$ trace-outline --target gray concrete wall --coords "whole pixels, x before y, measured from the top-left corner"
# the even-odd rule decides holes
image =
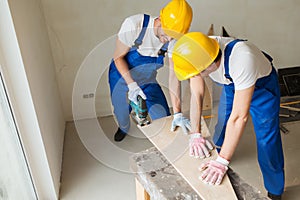
[[[84,60],[93,49],[99,44],[111,39],[109,38],[117,33],[124,18],[131,15],[139,13],[146,13],[154,15],[159,15],[159,10],[169,1],[165,0],[130,0],[125,1],[119,0],[91,0],[87,1],[75,0],[42,0],[53,53],[60,91],[62,97],[64,112],[66,119],[72,120],[72,93],[77,73]],[[248,39],[255,43],[262,49],[270,53],[275,58],[274,62],[277,67],[281,67],[299,65],[298,54],[298,48],[300,41],[298,34],[300,28],[298,27],[300,2],[296,0],[279,0],[275,1],[271,0],[231,0],[227,1],[211,0],[188,0],[194,11],[194,16],[192,24],[191,31],[202,31],[206,34],[211,24],[214,24],[215,32],[217,35],[221,33],[221,26],[225,26],[228,33],[234,36]],[[104,115],[111,114],[111,110],[107,80],[107,71],[104,72],[100,78],[96,96],[96,109],[97,115]],[[97,66],[89,66],[92,68],[97,67],[107,69],[112,54],[104,53],[100,52],[94,63]],[[87,87],[86,91],[82,91],[82,93],[90,93],[88,84],[92,84],[86,80],[86,85],[83,84],[82,88]],[[113,51],[114,45],[110,45],[109,49],[104,45],[103,51]],[[161,77],[166,78],[167,69]],[[82,110],[83,116],[86,111]],[[82,98],[81,95],[76,98]]]

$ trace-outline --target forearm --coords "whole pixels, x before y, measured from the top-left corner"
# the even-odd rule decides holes
[[[200,99],[192,95],[190,103],[190,114],[191,128],[191,132],[194,133],[201,133],[201,123],[202,107],[202,103]]]
[[[232,157],[235,151],[238,144],[243,133],[247,122],[247,118],[243,117],[233,117],[231,116],[228,121],[227,124],[226,128],[225,137],[220,153],[219,153],[221,157],[225,158],[227,160],[231,160]]]
[[[203,101],[205,90],[205,84],[203,78],[200,76],[195,76],[190,79],[191,96],[190,107],[190,112],[191,128],[192,128],[191,132],[194,133],[200,133],[201,131],[201,121],[202,109]]]
[[[170,65],[169,74],[169,94],[170,96],[173,109],[173,112],[176,113],[181,112],[181,84],[179,80],[177,78],[175,74],[173,69],[173,65],[172,61],[169,61]]]
[[[129,84],[135,81],[133,79],[131,76],[129,68],[127,63],[125,59],[121,58],[117,58],[116,60],[115,58],[115,64],[119,72],[122,76],[127,84]]]
[[[235,91],[233,106],[233,108],[230,116],[228,120],[226,128],[225,137],[220,153],[220,156],[226,159],[226,160],[230,160],[231,159],[236,148],[239,142],[245,128],[248,118],[251,101],[255,86],[251,86],[251,87],[243,90]]]
[[[126,62],[125,57],[128,52],[130,48],[124,44],[118,39],[117,38],[116,44],[116,48],[113,56],[116,67],[128,85],[129,84],[135,81],[133,79],[131,76],[127,61]]]

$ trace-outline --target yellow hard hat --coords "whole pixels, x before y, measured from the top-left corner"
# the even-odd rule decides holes
[[[192,32],[184,35],[175,43],[172,55],[172,57],[174,64],[174,70],[176,75],[179,80],[185,80],[190,78],[200,73],[204,70],[210,65],[211,65],[218,55],[219,51],[219,46],[218,42],[214,39],[210,38],[202,33],[198,32]]]
[[[162,27],[164,33],[173,38],[177,39],[183,35],[184,34],[188,32],[192,19],[193,14],[192,9],[188,3],[184,0],[173,0],[167,4],[160,12],[160,16]]]

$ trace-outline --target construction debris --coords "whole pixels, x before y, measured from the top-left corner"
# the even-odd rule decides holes
[[[165,158],[155,147],[149,149],[135,154],[130,158],[132,171],[135,173],[136,178],[141,184],[151,197],[151,199],[167,200],[171,199],[190,200],[199,200],[201,199],[197,194],[191,187],[177,171]],[[240,178],[238,174],[231,169],[229,169],[227,173],[236,194],[239,200],[267,200],[268,198],[262,195],[260,191],[250,185]]]
[[[280,122],[281,124],[289,122],[300,121],[300,96],[288,96],[284,97],[281,97],[280,110],[279,114],[280,118]]]
[[[210,36],[215,35],[214,32],[214,26],[212,23],[208,31],[207,35]]]
[[[284,125],[280,124],[280,130],[281,130],[283,134],[288,134],[289,132],[289,131]]]

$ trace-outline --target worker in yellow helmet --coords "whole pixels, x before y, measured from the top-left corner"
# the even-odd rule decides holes
[[[268,196],[272,199],[280,199],[284,189],[284,160],[279,125],[280,92],[277,73],[273,66],[271,57],[267,54],[258,49],[255,45],[245,40],[241,40],[228,37],[209,37],[199,32],[193,32],[185,35],[178,40],[174,47],[173,52],[174,70],[179,80],[190,79],[193,102],[197,104],[199,109],[193,110],[195,119],[191,119],[192,125],[198,126],[201,114],[201,107],[204,94],[204,84],[203,77],[208,76],[214,81],[223,85],[218,114],[218,120],[213,138],[215,144],[219,152],[219,157],[215,160],[211,160],[200,166],[203,171],[201,178],[204,182],[211,184],[220,184],[228,168],[228,165],[232,157],[242,135],[250,113],[253,121],[257,144],[258,161],[263,175],[265,188],[268,190]],[[192,134],[190,147],[192,155],[196,154],[203,141],[200,141],[201,135],[201,126],[197,131]]]
[[[167,51],[173,48],[175,41],[174,39],[178,38],[188,32],[192,19],[192,9],[188,3],[184,0],[172,0],[162,9],[159,17],[153,17],[146,14],[139,14],[131,16],[125,19],[118,34],[115,50],[109,71],[109,81],[112,104],[114,108],[114,113],[116,117],[119,127],[114,136],[114,140],[118,142],[123,140],[128,132],[130,125],[129,112],[130,114],[128,99],[136,104],[138,96],[142,97],[146,102],[149,114],[152,120],[170,115],[169,108],[164,94],[156,79],[157,70],[164,65],[164,58]],[[179,125],[186,129],[189,129],[189,121],[177,112],[174,128]]]

